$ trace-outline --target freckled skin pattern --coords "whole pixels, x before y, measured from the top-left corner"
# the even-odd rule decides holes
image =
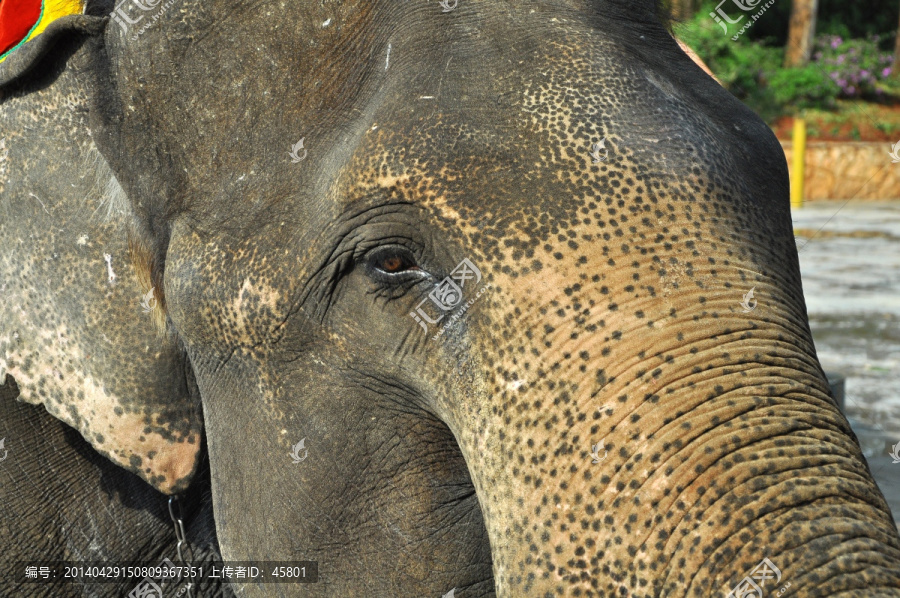
[[[129,216],[102,199],[111,173],[91,140],[87,122],[90,101],[88,85],[73,72],[85,65],[83,56],[63,71],[65,60],[46,60],[30,78],[5,81],[6,70],[0,70],[2,130],[8,152],[0,172],[0,384],[6,372],[17,380],[22,401],[45,406],[48,411],[79,431],[98,451],[168,494],[186,489],[197,466],[202,427],[199,402],[190,399],[184,354],[174,337],[157,335],[151,315],[142,312],[141,298],[149,287],[143,288],[130,264],[128,237]],[[63,55],[72,53],[72,42],[54,50]]]
[[[7,377],[8,384],[0,387],[0,414],[5,442],[6,459],[0,463],[0,564],[0,596],[20,598],[41,598],[124,597],[138,584],[135,580],[96,583],[95,579],[83,578],[80,583],[23,583],[21,568],[14,579],[6,577],[18,562],[44,560],[86,561],[124,565],[125,560],[157,567],[166,557],[177,564],[177,540],[168,513],[167,498],[138,477],[96,452],[75,430],[54,417],[43,408],[14,400],[18,390]],[[206,567],[219,560],[209,486],[208,465],[201,461],[194,484],[180,496],[185,533],[193,554],[192,564]],[[206,598],[230,598],[235,595],[224,584],[206,581],[199,585],[196,596]],[[172,583],[160,585],[168,597],[178,592]]]
[[[182,351],[172,337],[159,336],[140,306],[141,288],[129,263],[125,216],[114,212],[108,216],[100,198],[107,180],[96,180],[103,159],[92,146],[86,124],[87,94],[72,72],[84,62],[73,56],[65,73],[62,68],[77,42],[71,39],[55,46],[55,58],[47,57],[40,70],[45,75],[3,84],[0,104],[0,138],[6,139],[8,155],[0,165],[0,374],[0,438],[4,440],[0,468],[0,596],[20,598],[125,597],[137,582],[95,583],[90,577],[75,583],[22,583],[21,568],[14,579],[7,576],[16,562],[42,560],[93,561],[111,564],[135,561],[154,567],[166,557],[177,563],[176,536],[168,514],[167,497],[144,480],[180,494],[186,534],[197,565],[219,560],[212,509],[208,465],[203,462],[200,412]],[[203,582],[201,596],[233,596],[220,582]],[[117,284],[109,285],[104,252],[110,254]],[[132,449],[146,445],[140,438],[157,440],[141,458]],[[181,455],[181,476],[166,455]],[[117,446],[111,439],[137,440]]]
[[[788,209],[786,167],[777,142],[763,123],[694,65],[658,21],[653,3],[598,0],[516,2],[468,0],[444,14],[437,3],[388,1],[242,4],[182,0],[136,40],[112,26],[85,46],[94,93],[88,117],[94,140],[128,196],[139,252],[136,266],[152,273],[169,326],[183,343],[202,399],[216,526],[223,558],[238,560],[317,560],[320,582],[308,585],[238,586],[242,596],[443,596],[574,596],[723,597],[767,556],[783,574],[765,586],[767,596],[900,596],[900,538],[846,420],[831,398],[810,337]],[[491,286],[441,335],[441,323],[423,328],[410,315],[465,257]],[[302,137],[307,156],[295,164],[287,152]],[[309,457],[295,464],[288,454],[302,438]],[[752,287],[757,304],[749,313],[739,303]],[[461,289],[467,302],[478,292],[472,281]]]

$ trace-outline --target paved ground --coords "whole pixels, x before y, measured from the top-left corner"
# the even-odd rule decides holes
[[[896,521],[900,521],[900,466],[890,455],[891,447],[900,442],[900,202],[814,202],[792,212],[805,296],[818,355],[826,371],[842,373],[846,378],[846,414],[858,436],[874,476],[891,507]]]

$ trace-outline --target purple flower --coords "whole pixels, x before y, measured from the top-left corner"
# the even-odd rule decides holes
[[[847,84],[847,81],[844,79],[838,79],[837,82],[840,87],[845,88]]]
[[[889,77],[892,71],[891,67],[884,68],[881,73],[883,79]]]
[[[870,77],[870,72],[864,69],[860,71],[859,75],[861,79],[865,79]]]
[[[856,89],[854,86],[849,86],[846,91],[848,95],[852,95],[855,93]]]
[[[832,37],[831,46],[834,50],[835,49],[841,45],[842,41],[840,37],[836,35],[833,39]]]
[[[843,64],[846,55],[842,54],[837,57],[837,64]]]

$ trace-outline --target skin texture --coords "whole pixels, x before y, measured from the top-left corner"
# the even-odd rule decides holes
[[[66,67],[66,58],[73,53],[79,38],[74,35],[57,46],[40,65],[25,76],[8,81],[7,76],[20,70],[12,58],[1,67],[3,128],[0,134],[8,149],[0,179],[0,237],[5,241],[0,256],[0,323],[0,376],[7,372],[17,380],[23,401],[46,406],[48,411],[78,430],[99,452],[167,493],[186,489],[197,465],[202,426],[198,399],[189,395],[187,368],[183,352],[173,335],[158,335],[152,316],[141,310],[141,298],[149,288],[130,265],[127,204],[109,167],[94,145],[87,126],[90,82],[78,73],[87,57],[84,51]],[[43,37],[34,42],[47,45]],[[77,26],[83,17],[74,17]]]
[[[203,462],[199,398],[182,350],[173,336],[159,335],[150,316],[139,306],[143,291],[128,258],[128,220],[106,192],[112,172],[93,146],[86,123],[87,95],[77,69],[83,68],[84,52],[74,54],[84,39],[62,39],[28,77],[6,80],[2,90],[2,132],[8,152],[0,165],[0,410],[0,432],[8,457],[0,463],[0,554],[0,595],[22,597],[125,596],[136,583],[22,584],[7,577],[5,567],[21,561],[53,559],[115,563],[134,561],[156,566],[165,558],[177,561],[176,542],[165,495],[140,478],[152,480],[162,489],[180,491],[186,531],[197,564],[219,558],[212,513],[208,467]],[[202,596],[231,596],[220,584],[204,584]],[[111,254],[116,283],[110,285],[104,254]],[[0,72],[7,76],[19,66],[10,59]],[[47,38],[34,41],[47,46]]]
[[[137,245],[136,268],[150,273],[169,326],[184,346],[202,399],[218,540],[226,560],[318,560],[319,584],[239,587],[243,596],[441,596],[456,587],[455,596],[707,596],[727,593],[766,556],[783,572],[784,596],[900,596],[900,538],[847,422],[829,395],[809,332],[788,208],[787,169],[775,138],[761,121],[699,69],[664,29],[649,2],[464,2],[447,14],[437,4],[384,2],[252,4],[182,1],[136,40],[114,27],[89,42],[92,136],[127,194]],[[465,257],[491,285],[445,333],[409,315]],[[302,438],[309,456],[294,464],[288,454]],[[294,163],[287,151],[302,138],[306,157]],[[753,288],[758,303],[746,313],[739,302]]]
[[[13,597],[36,598],[123,597],[135,587],[136,582],[94,584],[89,577],[78,583],[20,583],[21,571],[14,580],[7,577],[7,567],[22,561],[55,560],[100,562],[111,564],[133,560],[154,567],[167,558],[177,564],[176,539],[167,506],[167,497],[147,485],[144,481],[100,455],[73,429],[52,416],[44,409],[15,400],[18,390],[8,377],[7,385],[0,385],[0,421],[4,425],[6,458],[0,465],[0,533],[4,539],[0,551],[0,595]],[[193,487],[180,498],[185,531],[193,556],[192,564],[199,565],[219,559],[209,489],[208,465],[202,461]],[[230,598],[234,593],[218,584],[205,583],[197,588],[196,596]],[[171,596],[177,591],[172,584],[162,588]]]

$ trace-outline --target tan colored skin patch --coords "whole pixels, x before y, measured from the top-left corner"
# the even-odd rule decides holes
[[[79,380],[63,380],[58,370],[44,371],[41,381],[51,380],[59,383],[47,385],[50,391],[65,396],[84,397],[69,400],[65,406],[51,404],[47,407],[54,415],[79,431],[83,437],[94,439],[91,443],[98,452],[107,456],[110,460],[127,469],[140,469],[141,477],[154,481],[154,485],[160,492],[171,493],[193,472],[195,459],[200,448],[196,438],[190,441],[175,442],[155,432],[146,432],[148,422],[146,416],[138,414],[115,415],[114,410],[121,405],[120,399],[105,392],[102,386],[89,377]],[[14,366],[7,371],[19,384],[21,400],[36,405],[44,404],[28,390],[37,382],[21,369]],[[160,423],[152,418],[148,424],[155,426]],[[11,355],[14,362],[17,356]]]
[[[245,278],[230,306],[233,319],[232,325],[235,334],[246,342],[252,339],[254,334],[252,327],[255,323],[247,320],[248,315],[267,310],[274,314],[281,310],[282,291],[270,285],[262,285],[258,282],[252,282],[250,278]]]
[[[149,481],[161,492],[169,493],[179,488],[192,473],[200,446],[196,435],[177,441],[153,431],[151,427],[166,426],[154,416],[124,412],[121,398],[110,394],[101,383],[90,376],[63,374],[71,371],[70,365],[91,357],[81,354],[78,345],[65,342],[41,349],[42,358],[49,364],[32,373],[16,365],[24,361],[24,354],[16,351],[9,352],[6,359],[0,359],[0,370],[10,374],[16,381],[20,389],[20,400],[37,405],[45,404],[51,413],[80,432],[100,452],[122,467],[133,471]],[[65,402],[45,401],[31,390],[39,385],[49,396],[66,397]],[[26,328],[19,328],[19,340],[8,336],[0,338],[0,344],[17,345]],[[37,336],[56,337],[56,332],[42,330]]]
[[[10,374],[18,386],[21,400],[36,405],[44,405],[49,412],[78,431],[99,452],[165,494],[184,491],[196,469],[202,431],[199,410],[188,390],[182,355],[173,337],[155,333],[152,317],[163,317],[164,304],[151,314],[142,312],[140,278],[130,265],[127,237],[129,215],[113,211],[107,217],[102,198],[111,172],[95,148],[82,120],[87,113],[84,97],[73,91],[71,97],[55,97],[52,87],[4,104],[4,117],[15,131],[32,131],[41,144],[55,148],[54,153],[35,149],[36,141],[17,136],[7,186],[0,200],[0,213],[16,215],[0,218],[0,235],[4,240],[0,263],[0,375]],[[30,102],[53,115],[18,109],[20,101]],[[45,94],[54,98],[42,104]],[[110,282],[110,267],[116,278]]]
[[[172,38],[132,54],[129,76],[151,101],[114,119],[126,144],[150,128],[170,137],[172,171],[158,170],[142,147],[108,149],[126,157],[122,168],[148,176],[125,185],[149,203],[188,197],[190,206],[156,206],[173,217],[165,275],[171,321],[186,340],[204,400],[219,538],[225,558],[256,559],[314,555],[323,563],[321,592],[344,596],[439,596],[464,578],[476,596],[709,596],[757,562],[762,548],[778,552],[793,580],[835,595],[846,577],[856,590],[897,581],[893,566],[899,542],[847,426],[827,395],[806,324],[785,194],[787,173],[778,144],[762,122],[699,71],[638,2],[622,5],[619,23],[577,11],[615,11],[616,2],[523,5],[465,2],[450,17],[406,10],[404,2],[341,3],[357,27],[335,16],[336,26],[298,53],[291,34],[258,37],[260,51],[247,54],[215,10],[199,11],[207,30],[173,22]],[[434,341],[408,314],[465,257],[494,285],[449,333]],[[371,253],[404,242],[426,277],[385,283]],[[207,73],[213,52],[236,85],[154,71],[169,58],[185,59],[184,72]],[[265,164],[265,185],[238,184],[221,165]],[[310,156],[295,168],[277,145],[306,134]],[[250,10],[232,25],[249,35],[280,24]],[[739,287],[756,284],[761,304],[751,319],[738,313]],[[310,458],[295,466],[288,457],[291,444],[305,436]],[[610,158],[595,165],[587,152],[603,136],[609,140]],[[603,437],[610,456],[595,467],[587,451]],[[240,125],[252,126],[257,143],[232,143]],[[856,544],[842,552],[827,534],[832,529]],[[346,56],[357,69],[349,78],[333,59]],[[380,50],[392,42],[391,69],[385,73]],[[292,77],[259,77],[274,64]],[[675,266],[668,304],[658,297]],[[247,597],[266,596],[267,588],[240,587]],[[275,312],[269,287],[284,289]],[[377,26],[397,21],[406,33]],[[332,115],[309,108],[339,106]],[[186,56],[182,40],[196,40]],[[746,227],[756,236],[732,236]],[[308,588],[284,589],[298,597]]]

